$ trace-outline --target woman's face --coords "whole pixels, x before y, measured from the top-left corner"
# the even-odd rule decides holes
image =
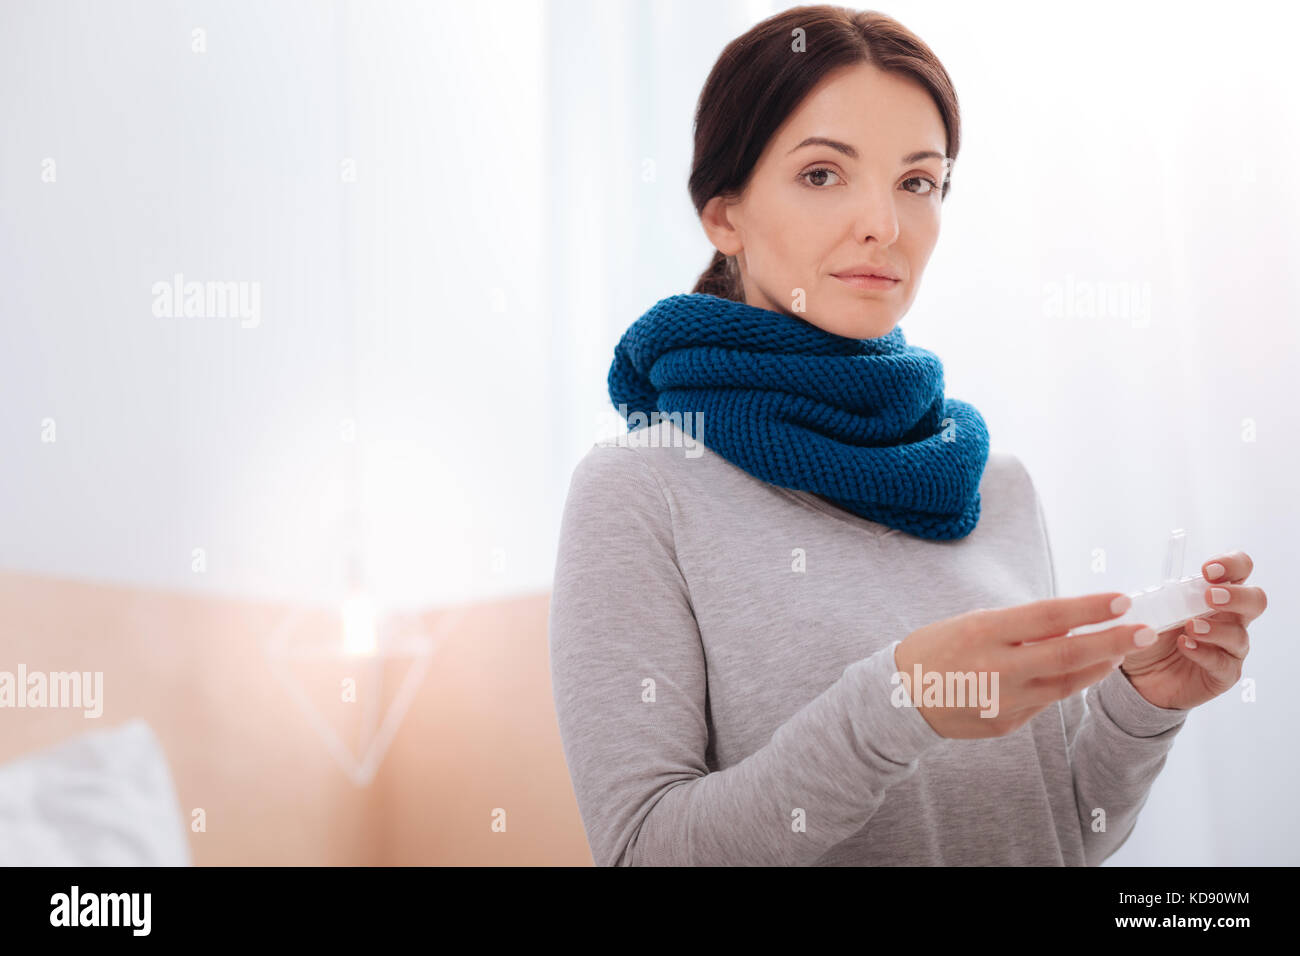
[[[768,143],[740,200],[712,199],[700,215],[714,247],[738,258],[747,304],[800,317],[830,333],[853,338],[873,338],[887,334],[910,307],[939,233],[946,136],[940,112],[923,86],[864,63],[832,72],[809,94]],[[898,281],[854,281],[849,274],[876,271],[888,273]]]

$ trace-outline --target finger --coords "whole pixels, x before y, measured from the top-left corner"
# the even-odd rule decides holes
[[[1253,570],[1253,562],[1247,553],[1238,550],[1212,558],[1202,566],[1202,573],[1206,580],[1217,583],[1239,584],[1245,581]]]
[[[1014,645],[1027,641],[1064,636],[1073,628],[1103,622],[1117,617],[1131,606],[1131,600],[1121,592],[1104,592],[1076,597],[1051,598],[1000,609],[984,609],[974,612],[973,621],[988,627],[990,633],[996,634],[1001,644]]]
[[[1154,643],[1156,635],[1151,627],[1141,624],[1126,624],[1094,632],[1054,637],[1023,645],[1014,651],[1018,656],[1012,659],[1019,670],[1012,673],[1031,674],[1026,686],[1037,679],[1053,679],[1118,660]],[[1142,644],[1137,643],[1138,633],[1144,633],[1149,640]]]
[[[1207,607],[1237,615],[1241,619],[1242,625],[1247,625],[1262,614],[1267,606],[1267,596],[1261,588],[1243,585],[1221,584],[1205,587],[1204,596]]]
[[[1217,611],[1206,615],[1202,615],[1192,620],[1204,620],[1212,623],[1219,622],[1224,622],[1241,626],[1246,627],[1249,622],[1243,621],[1240,615],[1227,611]],[[1184,625],[1179,626],[1180,630]]]
[[[1180,644],[1184,643],[1193,650],[1202,643],[1217,646],[1238,659],[1243,660],[1249,651],[1249,640],[1247,630],[1239,624],[1205,620],[1198,618],[1186,624],[1180,637]],[[1198,629],[1197,625],[1202,626],[1204,630]]]
[[[1113,672],[1122,660],[1121,655],[1096,664],[1092,664],[1077,671],[1036,677],[1027,682],[1022,691],[1021,700],[1030,707],[1039,707],[1070,697],[1074,694],[1100,681]]]
[[[1189,647],[1185,639],[1179,639],[1178,648],[1182,654],[1203,668],[1211,679],[1220,684],[1229,686],[1236,683],[1242,672],[1242,660],[1213,644],[1198,643],[1196,647]]]

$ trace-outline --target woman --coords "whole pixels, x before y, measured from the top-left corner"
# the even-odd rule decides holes
[[[565,753],[596,864],[767,864],[1098,865],[1125,841],[1189,709],[1233,686],[1248,648],[1246,628],[1267,604],[1261,589],[1242,586],[1253,565],[1241,551],[1206,562],[1207,599],[1227,598],[1205,632],[1125,626],[1067,637],[1070,629],[1115,618],[1128,606],[1119,592],[1057,599],[1049,544],[1034,485],[1017,457],[990,451],[983,419],[973,407],[945,396],[938,357],[906,343],[896,324],[911,304],[935,242],[960,135],[957,100],[946,71],[920,39],[886,16],[826,6],[795,8],[768,19],[728,46],[708,78],[698,105],[691,193],[716,256],[692,293],[662,300],[622,336],[609,377],[611,401],[629,417],[626,439],[593,447],[574,471],[563,518],[549,623],[553,686]]]

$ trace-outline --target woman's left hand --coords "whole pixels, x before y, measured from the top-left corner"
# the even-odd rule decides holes
[[[1134,687],[1150,703],[1163,708],[1189,709],[1222,694],[1240,679],[1243,662],[1249,650],[1248,627],[1267,608],[1267,599],[1263,589],[1242,585],[1253,570],[1253,563],[1247,553],[1236,551],[1207,561],[1201,570],[1207,581],[1207,603],[1224,609],[1160,633],[1152,646],[1138,649],[1125,657],[1121,669]],[[1194,627],[1195,622],[1206,622],[1209,632],[1199,634]]]

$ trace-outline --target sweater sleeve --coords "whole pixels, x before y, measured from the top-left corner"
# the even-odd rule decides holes
[[[1120,848],[1134,829],[1138,815],[1189,711],[1163,708],[1149,702],[1138,692],[1119,668],[1095,684],[1060,702],[1087,865],[1098,865]],[[1054,564],[1042,504],[1034,492],[1052,583],[1052,597],[1056,596]]]
[[[672,507],[657,474],[638,449],[619,445],[596,445],[579,463],[572,476],[562,519],[548,625],[552,686],[564,752],[593,859],[597,865],[808,865],[863,827],[881,804],[887,788],[915,772],[920,754],[944,740],[915,708],[893,705],[895,662],[893,644],[849,665],[835,681],[778,727],[766,744],[731,767],[710,772],[706,764],[709,742],[707,660],[685,579],[675,554]]]

